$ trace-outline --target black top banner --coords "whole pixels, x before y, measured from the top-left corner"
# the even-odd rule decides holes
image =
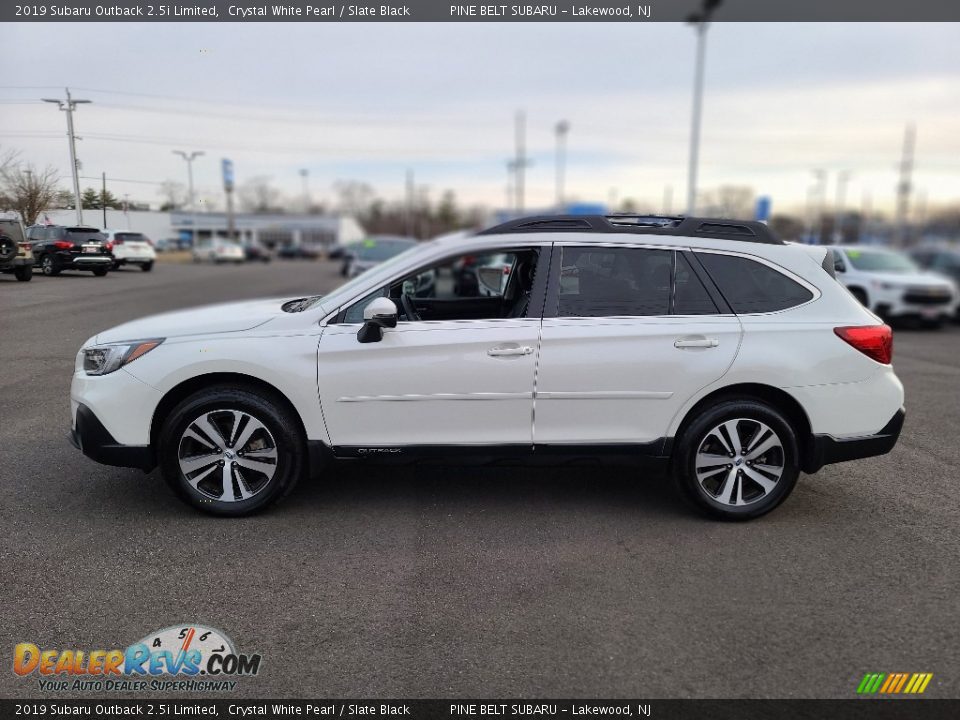
[[[75,21],[102,22],[548,22],[673,22],[690,20],[707,14],[711,22],[789,22],[960,21],[960,2],[954,0],[768,0],[643,0],[628,2],[613,0],[582,0],[549,4],[529,2],[452,2],[448,0],[419,0],[345,3],[320,0],[283,0],[274,3],[230,0],[201,0],[181,2],[142,2],[138,0],[61,0],[50,2],[0,4],[0,21],[53,22]]]

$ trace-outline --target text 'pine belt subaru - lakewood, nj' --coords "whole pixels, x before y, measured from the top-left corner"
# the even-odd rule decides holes
[[[91,338],[78,353],[72,387],[73,443],[95,461],[149,471],[157,466],[182,499],[211,514],[240,515],[258,510],[287,494],[301,476],[335,471],[337,459],[405,461],[435,455],[551,460],[576,457],[624,458],[669,469],[686,496],[704,511],[723,518],[746,519],[768,513],[789,495],[801,470],[813,474],[825,464],[888,453],[897,441],[904,418],[902,385],[892,370],[892,331],[836,281],[830,250],[783,243],[760,223],[707,219],[619,216],[525,218],[472,235],[466,233],[423,243],[378,265],[325,296],[246,302],[161,315],[121,325]],[[476,270],[476,283],[459,282],[467,256]]]

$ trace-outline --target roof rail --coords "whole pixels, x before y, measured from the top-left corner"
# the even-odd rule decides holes
[[[764,223],[729,219],[635,214],[614,214],[610,215],[569,215],[535,216],[517,219],[480,231],[478,235],[556,232],[620,233],[698,237],[770,244],[785,244]]]

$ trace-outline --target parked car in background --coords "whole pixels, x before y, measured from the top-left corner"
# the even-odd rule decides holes
[[[937,274],[925,271],[906,255],[897,251],[867,246],[832,246],[835,262],[836,278],[865,306],[883,318],[916,320],[931,326],[939,326],[955,314],[959,299],[957,289],[953,282]]]
[[[12,273],[18,281],[30,281],[32,276],[34,261],[31,245],[27,242],[22,224],[19,218],[8,218],[0,217],[0,273]]]
[[[282,244],[278,249],[277,256],[284,259],[293,259],[314,260],[318,259],[321,255],[320,249],[312,245],[298,244],[293,242]]]
[[[416,240],[409,238],[394,236],[374,236],[347,246],[343,255],[344,265],[341,274],[347,277],[354,277],[399,254],[418,244]]]
[[[217,237],[197,238],[194,244],[192,251],[194,262],[200,262],[207,261],[219,264],[228,262],[239,263],[245,262],[246,257],[243,247],[236,241],[229,239]]]
[[[920,267],[951,279],[956,287],[960,287],[960,249],[942,246],[940,247],[920,247],[910,252],[910,256]],[[954,318],[960,322],[960,302]]]
[[[31,243],[36,264],[44,276],[55,276],[66,270],[90,271],[99,278],[105,276],[114,264],[114,258],[105,234],[96,228],[80,226],[42,225],[34,225],[27,229],[27,240]]]
[[[152,270],[156,257],[156,252],[151,241],[143,233],[127,231],[103,230],[111,246],[114,257],[113,269],[117,269],[122,266],[129,265],[139,266],[142,271],[147,272]]]
[[[256,241],[254,241],[244,245],[245,260],[250,261],[270,262],[272,258],[272,254],[263,244]]]

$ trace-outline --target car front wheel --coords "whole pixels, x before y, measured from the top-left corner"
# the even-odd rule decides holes
[[[299,421],[278,399],[254,390],[239,387],[219,386],[202,391],[182,401],[171,413],[163,425],[159,442],[160,466],[166,480],[181,498],[196,508],[208,513],[226,516],[240,516],[255,512],[279,500],[292,490],[304,469],[304,442],[298,430]]]
[[[707,409],[689,425],[680,440],[674,460],[674,476],[682,492],[694,505],[707,514],[721,519],[744,520],[759,517],[774,509],[791,493],[799,475],[799,455],[796,434],[785,415],[763,401],[751,399],[730,400],[720,402]]]

